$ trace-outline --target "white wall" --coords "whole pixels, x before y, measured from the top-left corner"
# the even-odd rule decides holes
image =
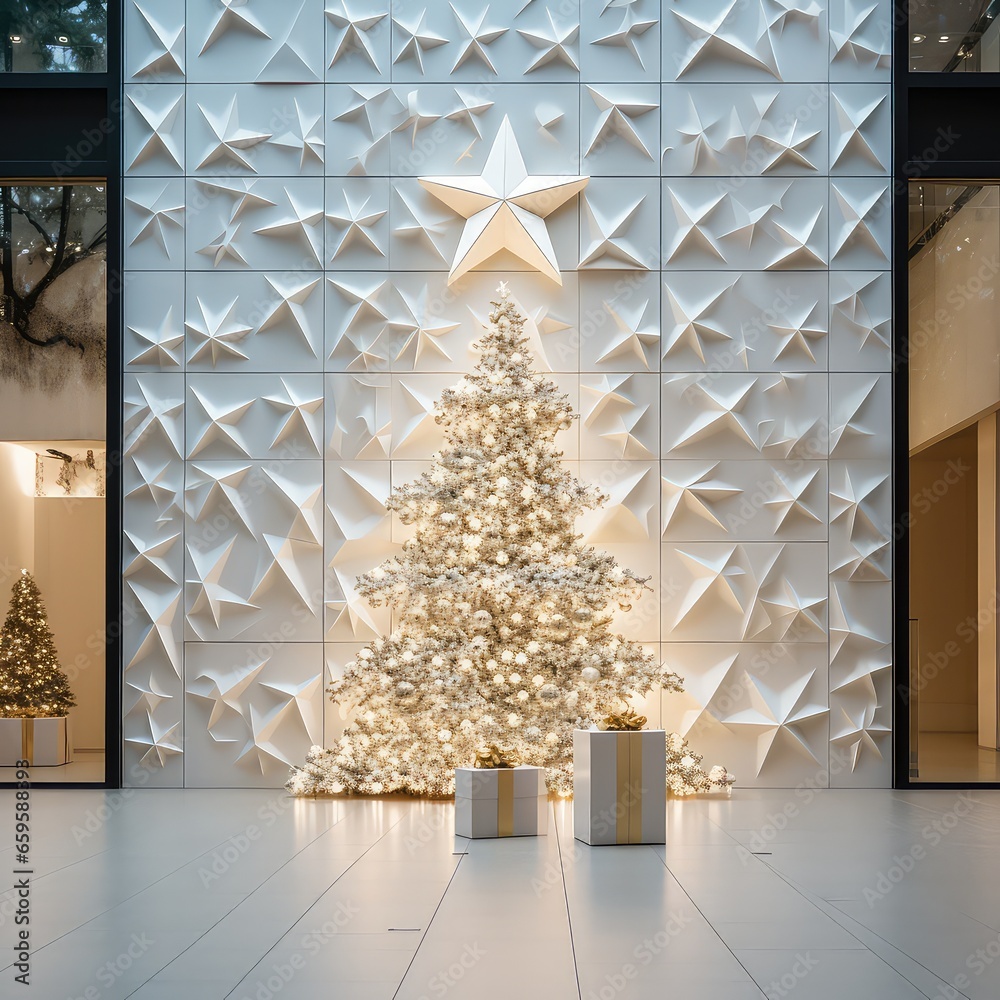
[[[481,49],[468,36],[488,7],[479,0],[429,0],[423,38],[409,42],[410,4],[351,0],[347,26],[321,0],[251,5],[261,29],[247,32],[213,0],[139,0],[126,6],[125,189],[126,533],[125,760],[151,786],[279,785],[313,742],[331,742],[343,720],[323,713],[324,685],[389,619],[353,594],[353,578],[393,552],[400,540],[381,504],[391,487],[424,469],[439,441],[432,402],[475,362],[470,346],[501,278],[539,326],[537,355],[583,416],[564,441],[572,469],[611,494],[609,509],[580,525],[586,536],[654,583],[648,598],[617,623],[687,678],[686,694],[662,699],[659,721],[688,733],[698,750],[729,765],[743,785],[887,785],[890,779],[891,665],[891,0],[782,5],[766,0],[640,0],[628,5],[560,0],[489,4]],[[587,176],[587,190],[545,219],[562,284],[520,263],[447,280],[466,222],[419,185],[419,177],[479,175],[507,117],[530,175]],[[209,123],[240,130],[221,142]]]
[[[102,638],[105,628],[105,533],[106,501],[94,498],[40,498],[35,501],[35,577],[41,591],[62,665],[68,676],[77,704],[71,712],[72,740],[75,749],[92,750],[105,748],[105,658]]]
[[[22,568],[32,569],[34,559],[34,496],[35,459],[33,451],[5,442],[0,442],[0,598],[5,604],[14,576]]]
[[[978,437],[977,426],[972,426],[915,455],[910,462],[910,489],[915,501],[910,532],[910,616],[919,620],[919,643],[923,674],[927,681],[919,693],[919,718],[921,731],[976,732],[977,724],[978,636],[961,625],[969,619],[975,621],[979,610],[977,523],[978,496],[977,455]],[[943,656],[944,651],[958,648],[955,656]]]

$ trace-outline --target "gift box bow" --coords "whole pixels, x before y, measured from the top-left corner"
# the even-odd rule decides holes
[[[611,711],[598,723],[598,728],[604,731],[638,731],[643,729],[647,722],[647,717],[640,715],[629,706],[620,712]]]
[[[518,765],[519,759],[514,751],[505,749],[493,744],[476,751],[475,767],[485,769],[513,768]]]

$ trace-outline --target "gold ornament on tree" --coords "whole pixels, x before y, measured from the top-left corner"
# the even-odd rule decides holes
[[[394,631],[367,644],[329,690],[334,701],[354,712],[353,721],[334,748],[312,748],[303,767],[293,771],[287,785],[292,794],[405,792],[438,796],[454,792],[454,768],[468,766],[481,749],[505,748],[524,764],[546,767],[549,790],[568,796],[572,789],[572,733],[591,724],[604,707],[644,695],[656,687],[668,692],[681,690],[681,681],[641,645],[612,632],[613,608],[630,607],[648,586],[609,555],[585,544],[575,525],[579,516],[607,502],[597,488],[579,481],[563,461],[557,438],[576,419],[567,396],[549,379],[532,370],[522,317],[503,284],[479,343],[480,357],[475,370],[442,394],[435,416],[445,438],[431,470],[393,491],[386,505],[413,533],[398,555],[358,579],[358,593],[375,606],[390,606]],[[720,768],[714,781],[687,768],[682,787],[726,787],[731,779]]]

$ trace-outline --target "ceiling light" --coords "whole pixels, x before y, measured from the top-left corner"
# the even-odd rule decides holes
[[[57,41],[62,44],[65,44],[69,42],[68,36],[64,35],[57,36]]]
[[[926,35],[922,34],[914,34],[912,37],[912,41],[917,44],[921,43],[926,40]]]
[[[940,43],[945,43],[949,41],[950,37],[949,35],[942,35],[938,38]]]
[[[9,36],[11,42],[16,44],[22,42],[22,36],[15,34]]]

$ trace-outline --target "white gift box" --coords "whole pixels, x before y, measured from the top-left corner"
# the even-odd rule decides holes
[[[600,731],[594,729],[574,731],[574,837],[590,845],[640,844],[664,844],[666,828],[666,735],[664,730],[620,731]]]
[[[529,766],[520,766],[513,768],[457,768],[455,772],[455,835],[474,839],[510,836],[537,836],[546,834],[548,805],[544,768]]]
[[[54,766],[66,764],[71,761],[68,717],[63,717],[30,719],[10,718],[0,718],[0,766],[14,766],[18,760],[27,760],[30,766]]]

